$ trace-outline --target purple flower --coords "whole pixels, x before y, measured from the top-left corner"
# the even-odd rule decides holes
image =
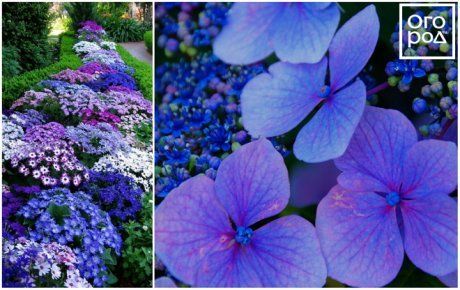
[[[457,187],[457,148],[455,143],[437,140],[425,140],[418,142],[415,128],[406,117],[398,111],[367,107],[347,150],[343,156],[336,160],[336,165],[342,172],[338,179],[339,185],[333,188],[321,202],[318,208],[316,222],[318,234],[327,263],[329,276],[351,286],[368,287],[382,286],[394,279],[402,265],[405,253],[416,266],[432,275],[439,276],[448,274],[457,269],[457,204],[449,195]]]
[[[332,40],[329,50],[329,69],[330,81],[325,81],[326,73],[328,69],[328,58],[324,57],[318,64],[293,64],[285,62],[278,62],[269,67],[269,73],[263,73],[252,79],[244,88],[241,96],[242,108],[242,122],[251,135],[255,137],[259,136],[270,137],[280,135],[289,131],[295,127],[320,105],[313,117],[300,131],[294,144],[294,153],[298,159],[308,162],[320,162],[338,157],[343,154],[360,119],[366,102],[366,89],[364,83],[360,80],[352,81],[365,65],[372,54],[378,39],[379,21],[374,6],[370,5],[357,14],[341,27]]]
[[[225,62],[233,64],[248,64],[262,60],[273,52],[282,60],[294,63],[316,63],[323,57],[336,30],[340,19],[340,13],[337,5],[329,3],[235,3],[228,14],[228,22],[214,41],[213,48],[214,53]],[[355,45],[351,40],[348,44]]]
[[[281,156],[265,138],[243,146],[225,159],[220,165],[215,182],[202,174],[187,180],[177,188],[170,192],[156,210],[156,253],[169,270],[178,279],[193,286],[228,287],[319,287],[325,284],[326,269],[314,228],[310,223],[298,216],[287,216],[274,220],[259,228],[253,227],[256,223],[280,213],[287,204],[289,197],[289,188],[288,173]]]

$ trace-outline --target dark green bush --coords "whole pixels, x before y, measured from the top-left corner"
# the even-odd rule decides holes
[[[114,42],[119,42],[142,41],[145,30],[145,27],[140,23],[133,19],[126,19],[115,17],[110,17],[108,18],[104,18],[101,23],[108,35]]]
[[[81,22],[88,20],[93,20],[99,22],[100,18],[97,9],[97,3],[91,2],[69,2],[64,4],[64,7],[68,14],[71,21],[72,26],[75,31],[77,31]]]
[[[2,49],[2,73],[4,78],[10,78],[20,73],[21,69],[19,62],[19,54],[17,49],[13,46],[7,46]]]
[[[141,211],[138,220],[122,224],[127,238],[124,240],[122,254],[123,259],[122,262],[125,277],[133,281],[135,286],[144,287],[151,287],[153,255],[152,250],[152,225],[153,197],[151,192],[144,196],[144,198]]]
[[[76,42],[75,38],[70,37],[64,34],[61,38],[60,61],[49,66],[31,71],[25,73],[3,81],[2,86],[2,96],[3,106],[7,108],[11,106],[12,102],[22,95],[23,93],[42,80],[47,79],[50,75],[55,74],[67,68],[76,69],[83,64],[80,59],[73,51],[72,47]]]
[[[144,35],[144,41],[148,51],[152,53],[152,31],[146,31]]]
[[[135,78],[138,84],[139,88],[146,99],[152,100],[153,75],[152,66],[133,57],[128,51],[121,46],[117,44],[117,50],[124,62],[129,66],[133,67],[135,70],[134,78]]]
[[[52,3],[38,2],[33,3],[19,2],[2,3],[3,12],[2,19],[3,30],[2,28],[3,46],[15,47],[18,53],[19,57],[18,61],[22,71],[27,71],[46,66],[50,64],[52,60],[51,46],[48,44],[47,38],[52,17],[49,11]]]

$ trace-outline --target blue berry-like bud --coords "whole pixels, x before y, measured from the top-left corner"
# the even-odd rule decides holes
[[[427,97],[431,97],[432,95],[431,89],[430,85],[426,85],[422,87],[421,92],[422,96]]]
[[[431,85],[432,84],[439,81],[439,75],[434,73],[430,74],[428,76],[428,81]]]
[[[429,135],[429,127],[427,125],[423,125],[419,127],[419,131],[421,134],[421,135],[425,136],[425,137]]]
[[[432,60],[422,60],[421,63],[421,68],[427,72],[428,72],[434,69],[434,64]]]
[[[386,196],[386,201],[388,205],[393,206],[398,205],[400,201],[400,197],[399,193],[395,192],[388,192]]]
[[[247,132],[243,130],[236,132],[234,136],[234,141],[240,143],[244,143],[246,140],[248,136]]]
[[[237,227],[235,235],[235,241],[243,245],[245,245],[249,244],[250,241],[252,236],[253,236],[253,230],[250,228],[243,227],[239,226],[240,227]]]
[[[437,106],[431,106],[430,109],[430,114],[434,119],[438,119],[439,118],[441,113],[441,109]]]
[[[173,52],[177,51],[177,50],[179,46],[179,42],[175,39],[169,38],[171,39],[168,39],[165,46],[166,50],[171,51],[169,52]]]
[[[436,94],[438,95],[442,94],[442,91],[443,87],[442,83],[438,81],[438,82],[433,83],[430,87],[431,91]]]
[[[448,96],[441,98],[440,103],[439,102],[441,109],[446,110],[448,110],[451,106],[453,104],[453,100],[449,97]]]
[[[418,114],[421,114],[427,111],[428,107],[427,103],[424,99],[420,98],[416,98],[413,100],[412,107],[413,111]]]
[[[434,123],[429,125],[429,129],[430,135],[437,135],[440,131],[441,133],[441,128],[442,128],[440,124],[441,123]]]
[[[456,80],[457,78],[458,71],[457,68],[453,67],[451,67],[448,71],[446,75],[447,80],[449,81]]]
[[[398,89],[402,92],[406,92],[410,90],[410,83],[408,84],[406,84],[401,81],[398,84]]]
[[[417,48],[417,55],[421,56],[425,56],[427,55],[429,50],[428,49],[426,46],[421,46]]]
[[[456,67],[456,62],[453,60],[446,60],[444,66],[444,67],[447,72],[450,68],[455,67]]]

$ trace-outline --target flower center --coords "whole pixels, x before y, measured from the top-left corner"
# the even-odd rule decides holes
[[[321,87],[320,92],[318,96],[321,98],[325,98],[329,97],[329,96],[331,92],[331,88],[329,86],[325,85]]]
[[[251,228],[241,227],[237,227],[235,237],[236,242],[241,243],[239,244],[245,245],[249,244],[251,238],[253,234],[253,230]]]
[[[398,204],[400,201],[400,197],[399,193],[395,192],[388,192],[386,196],[386,201],[390,206],[394,206]]]

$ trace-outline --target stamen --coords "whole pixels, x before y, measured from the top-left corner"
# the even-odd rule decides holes
[[[391,206],[393,206],[397,205],[400,201],[400,197],[399,193],[395,192],[389,192],[388,194],[387,192],[386,199],[387,203]]]
[[[253,230],[251,228],[241,227],[237,227],[235,237],[235,241],[243,245],[248,245],[253,234]]]
[[[329,97],[329,96],[331,92],[331,90],[329,86],[325,85],[321,87],[320,92],[318,96],[321,98],[325,98]]]

